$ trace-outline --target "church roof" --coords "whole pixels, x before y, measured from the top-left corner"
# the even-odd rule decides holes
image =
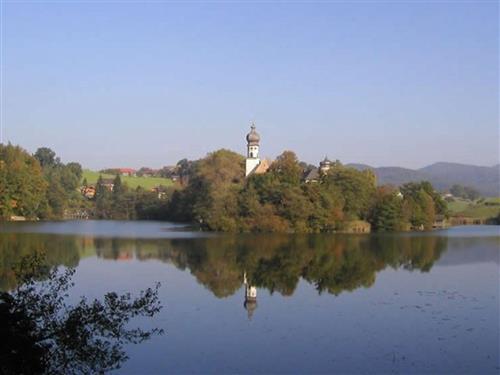
[[[306,181],[310,181],[319,180],[320,176],[319,177],[319,172],[318,168],[314,168],[306,175],[305,180]]]
[[[260,141],[260,135],[256,132],[255,128],[256,129],[255,125],[252,122],[251,131],[247,134],[246,139],[249,144],[258,144]]]
[[[270,167],[270,163],[269,160],[265,159],[264,158],[254,170],[253,173],[256,174],[263,174],[267,172]]]

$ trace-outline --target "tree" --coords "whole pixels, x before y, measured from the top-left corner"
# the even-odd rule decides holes
[[[453,196],[471,200],[475,200],[481,197],[481,194],[475,189],[471,187],[455,184],[450,188],[450,192]]]
[[[371,213],[369,220],[374,230],[379,231],[392,231],[403,230],[404,228],[402,199],[397,195],[397,191],[390,187],[384,186],[377,189],[376,201]]]
[[[292,185],[298,186],[300,183],[303,170],[299,162],[295,153],[291,151],[285,151],[280,155],[278,156],[276,160],[271,164],[269,172],[273,174],[277,177],[280,182],[286,183]]]
[[[74,162],[66,164],[62,163],[56,156],[55,152],[47,148],[40,148],[37,152],[38,156],[43,163],[43,174],[48,184],[47,195],[47,200],[48,204],[46,209],[41,215],[43,219],[54,218],[60,218],[64,216],[66,210],[78,208],[82,206],[83,199],[81,195],[78,191],[82,174],[82,169],[80,164]]]
[[[102,176],[100,174],[96,184],[96,189],[94,198],[95,204],[95,214],[97,218],[103,219],[107,219],[111,218],[111,194],[108,189],[104,184]]]
[[[191,170],[188,184],[184,190],[173,194],[169,206],[170,217],[175,218],[197,222],[207,229],[214,230],[233,231],[237,230],[238,204],[238,194],[243,186],[244,178],[244,158],[240,155],[228,150],[222,149],[209,154],[203,159],[191,165]]]
[[[422,227],[426,229],[432,229],[432,227],[436,214],[447,214],[447,204],[433,188],[429,182],[423,181],[418,183],[413,182],[405,184],[400,188],[401,192],[403,195],[403,220],[409,222],[414,228]]]
[[[154,289],[148,288],[135,298],[129,294],[119,295],[113,292],[106,294],[103,300],[89,301],[84,297],[75,305],[69,305],[66,298],[67,293],[72,286],[71,279],[75,271],[71,268],[59,273],[57,267],[51,268],[46,265],[44,256],[37,253],[22,259],[15,271],[20,284],[13,292],[0,292],[0,331],[2,335],[0,342],[0,373],[5,374],[30,373],[72,374],[89,373],[101,373],[118,368],[128,358],[122,346],[129,343],[140,343],[163,331],[157,328],[147,330],[127,328],[133,317],[154,317],[162,308],[158,298],[159,283]],[[46,281],[38,282],[42,277]]]
[[[372,205],[376,190],[376,180],[372,171],[368,170],[362,171],[336,164],[328,172],[322,179],[323,183],[327,185],[332,185],[339,189],[343,200],[343,211],[346,217],[350,219],[366,219],[368,216],[371,205]]]
[[[82,167],[80,164],[80,163],[75,162],[71,162],[67,164],[66,165],[67,169],[79,180],[77,181],[80,181],[82,177],[83,172]]]
[[[180,181],[181,185],[186,186],[189,182],[189,180],[192,174],[195,170],[196,164],[196,162],[192,161],[187,160],[189,159],[182,159],[177,162],[176,167],[177,168],[175,168],[180,178]]]
[[[113,190],[111,194],[111,210],[110,217],[114,219],[119,219],[126,220],[135,218],[135,214],[134,210],[136,193],[129,192],[126,184],[122,184],[121,178],[119,174],[117,174],[113,182]]]
[[[40,147],[42,148],[38,148],[34,155],[34,156],[39,162],[42,167],[53,166],[59,164],[60,160],[60,159],[56,157],[56,153],[52,150],[50,148],[44,147]]]
[[[0,144],[0,219],[7,219],[13,215],[24,216],[29,218],[33,218],[37,217],[47,204],[46,200],[47,184],[42,174],[39,162],[27,152],[18,146]]]

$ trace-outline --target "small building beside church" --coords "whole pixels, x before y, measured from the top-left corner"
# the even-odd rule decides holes
[[[324,160],[320,161],[319,168],[315,168],[313,169],[308,172],[304,179],[306,183],[314,182],[318,182],[320,180],[321,176],[325,175],[330,169],[332,165],[332,162],[325,156]]]

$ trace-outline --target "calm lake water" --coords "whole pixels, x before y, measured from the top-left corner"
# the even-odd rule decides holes
[[[8,268],[24,254],[43,248],[52,264],[76,267],[72,296],[101,297],[106,291],[135,292],[161,282],[162,312],[144,326],[164,328],[166,333],[143,344],[126,347],[131,359],[118,371],[125,374],[182,373],[277,373],[281,372],[304,373],[368,373],[500,373],[499,345],[500,229],[494,226],[462,227],[431,233],[376,235],[328,235],[294,236],[268,235],[208,235],[169,223],[85,221],[81,222],[28,223],[0,224],[0,289],[9,289],[16,285]],[[257,288],[257,302],[245,302],[245,285]]]

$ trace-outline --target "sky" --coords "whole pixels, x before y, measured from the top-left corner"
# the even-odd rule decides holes
[[[44,145],[54,149],[64,162],[77,161],[87,168],[159,166],[175,164],[181,158],[198,159],[210,152],[224,147],[245,154],[245,136],[253,120],[261,137],[261,156],[273,158],[285,150],[295,150],[300,160],[315,164],[327,154],[330,159],[379,166],[399,166],[416,168],[440,161],[493,166],[499,160],[499,136],[498,5],[497,1],[367,2],[244,2],[32,1],[1,1],[1,122],[4,142],[18,144],[31,152]]]

